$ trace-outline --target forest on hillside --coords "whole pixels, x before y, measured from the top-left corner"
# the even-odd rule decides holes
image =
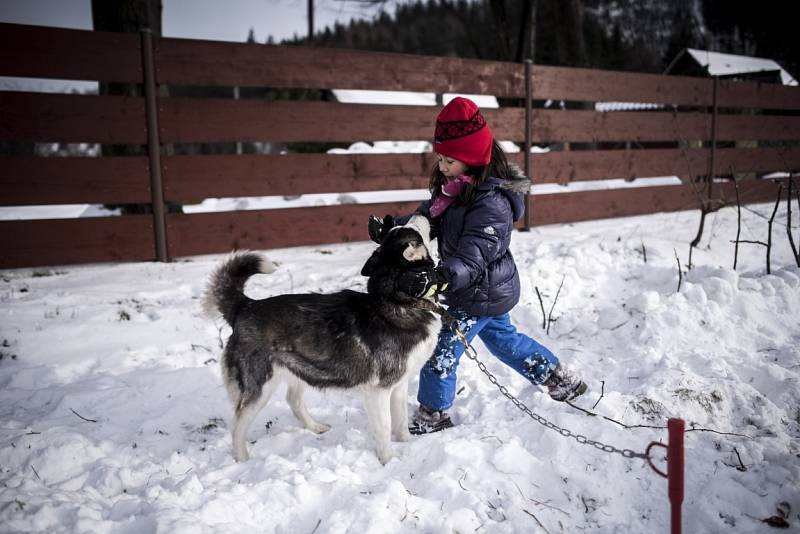
[[[771,58],[779,62],[796,78],[800,67],[800,48],[791,44],[796,20],[789,12],[790,2],[749,2],[741,0],[676,0],[669,2],[653,0],[420,0],[403,4],[386,0],[360,0],[362,4],[380,4],[385,8],[372,20],[355,20],[316,31],[313,40],[315,46],[349,48],[509,61],[518,61],[532,57],[537,64],[582,67],[660,73],[683,48],[698,48],[721,52]],[[296,38],[288,44],[309,44],[309,38]],[[356,0],[342,0],[346,3],[360,3]]]

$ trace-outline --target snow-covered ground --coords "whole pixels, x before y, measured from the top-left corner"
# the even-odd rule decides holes
[[[0,271],[0,532],[230,533],[547,532],[657,533],[669,531],[667,484],[642,461],[604,452],[547,429],[518,410],[465,358],[461,366],[453,429],[394,445],[398,457],[382,467],[375,456],[358,397],[338,391],[308,392],[309,411],[334,428],[319,437],[301,428],[279,393],[249,430],[252,460],[238,465],[232,460],[229,430],[231,408],[220,379],[219,354],[228,329],[203,317],[200,304],[206,278],[222,256],[202,256],[167,264],[137,263]],[[786,213],[782,207],[773,234],[772,275],[765,275],[764,247],[741,244],[737,271],[732,269],[736,223],[735,208],[710,215],[704,238],[679,286],[676,251],[684,268],[699,214],[691,212],[543,227],[514,235],[512,247],[523,278],[523,297],[511,315],[518,326],[543,342],[590,382],[591,391],[577,403],[627,425],[664,426],[668,417],[682,417],[693,431],[686,434],[685,533],[771,532],[763,519],[783,514],[795,533],[800,523],[800,277],[786,238]],[[268,256],[280,266],[274,274],[255,277],[248,286],[250,296],[262,297],[281,293],[365,288],[359,271],[374,245],[359,243],[268,251]],[[479,342],[477,353],[499,380],[537,413],[577,434],[642,453],[650,441],[667,441],[665,429],[624,427],[553,401],[491,357]],[[765,240],[771,204],[743,211],[742,239]],[[548,313],[563,279],[549,335],[543,329],[537,287]],[[409,403],[415,407],[416,380],[409,391]],[[664,469],[664,455],[658,448],[655,461]]]

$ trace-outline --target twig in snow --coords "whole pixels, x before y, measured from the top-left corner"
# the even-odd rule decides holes
[[[535,290],[537,294],[537,296],[539,300],[542,313],[542,322],[543,320],[542,328],[546,330],[546,316],[542,298],[537,285],[536,287],[535,285]]]
[[[601,381],[601,394],[600,396],[593,406],[592,409],[596,408],[597,405],[604,396],[604,381]]]
[[[676,292],[680,292],[680,290],[682,282],[682,270],[679,258],[676,249],[674,249],[674,251],[678,266],[678,270],[679,280]]]
[[[789,528],[790,526],[788,522],[784,518],[777,516],[771,516],[767,518],[758,518],[747,513],[743,513],[743,515],[756,521],[759,521],[768,525],[775,528]]]
[[[405,513],[401,521],[402,522],[411,514],[412,517],[418,520],[419,520],[419,516],[416,515],[416,510],[412,511],[408,510],[407,501],[404,505],[405,509]]]
[[[41,482],[42,480],[40,476],[36,470],[33,466],[32,464],[31,466],[30,466],[32,470],[36,476]]]
[[[585,498],[582,496],[581,495],[581,500],[584,505],[585,508],[585,512],[584,513],[588,514],[589,512],[589,507],[586,502]]]
[[[523,511],[529,515],[534,518],[534,519],[541,528],[548,534],[550,534],[550,533],[538,519],[535,515],[527,510],[523,509]]]
[[[74,410],[75,409],[70,408],[70,409],[72,412],[74,414],[84,421],[90,422],[97,423],[97,421],[92,419],[87,418],[81,415]]]
[[[596,417],[600,417],[608,421],[616,424],[626,429],[644,428],[657,429],[666,429],[666,426],[654,425],[628,425],[609,417],[578,406],[567,400],[565,403],[575,409],[589,416]],[[693,427],[684,431],[687,432],[697,431],[717,433],[716,434],[740,437],[750,439],[754,439],[750,436],[734,433],[723,432],[711,429]]]
[[[736,454],[740,465],[736,469],[743,472],[748,470],[747,469],[746,467],[743,463],[740,455],[736,447],[733,447],[733,450]]]
[[[739,437],[746,438],[751,440],[755,439],[752,437],[747,435],[735,433],[723,432],[711,429],[710,429],[700,427],[698,428],[685,429],[686,433],[695,431],[700,432],[709,432],[714,433],[719,435],[723,435]]]
[[[645,245],[644,244],[642,239],[641,241],[641,245],[643,257],[643,260],[646,265],[647,262],[647,258]]]
[[[558,511],[562,513],[568,517],[570,517],[569,513],[557,507],[550,505],[545,502],[539,501],[524,495],[519,485],[515,482],[514,484],[518,490],[518,491],[522,497],[537,505],[543,506],[550,509]]]
[[[316,532],[320,525],[322,520],[320,519],[319,519],[316,525],[312,531],[311,534],[314,534]]]
[[[565,275],[563,275],[562,280],[555,296],[554,301],[549,312],[547,320],[547,324],[546,333],[549,334],[550,323],[551,324],[553,320],[552,318],[552,314],[556,305],[558,297],[563,286],[565,278]]]
[[[462,490],[466,491],[470,491],[468,489],[463,486],[462,481],[465,480],[465,479],[467,475],[467,471],[465,469],[463,475],[459,478],[458,483]]]

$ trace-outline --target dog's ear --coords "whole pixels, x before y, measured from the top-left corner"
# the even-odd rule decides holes
[[[380,263],[379,258],[381,248],[378,246],[367,261],[362,268],[361,275],[367,277],[372,276],[379,264]]]

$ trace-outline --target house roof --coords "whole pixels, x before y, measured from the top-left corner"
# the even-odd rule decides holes
[[[798,82],[778,63],[772,59],[730,54],[689,48],[685,48],[673,61],[667,71],[672,67],[683,54],[688,54],[697,64],[706,69],[710,76],[730,76],[738,74],[745,74],[769,71],[778,71],[783,84],[797,86]]]

